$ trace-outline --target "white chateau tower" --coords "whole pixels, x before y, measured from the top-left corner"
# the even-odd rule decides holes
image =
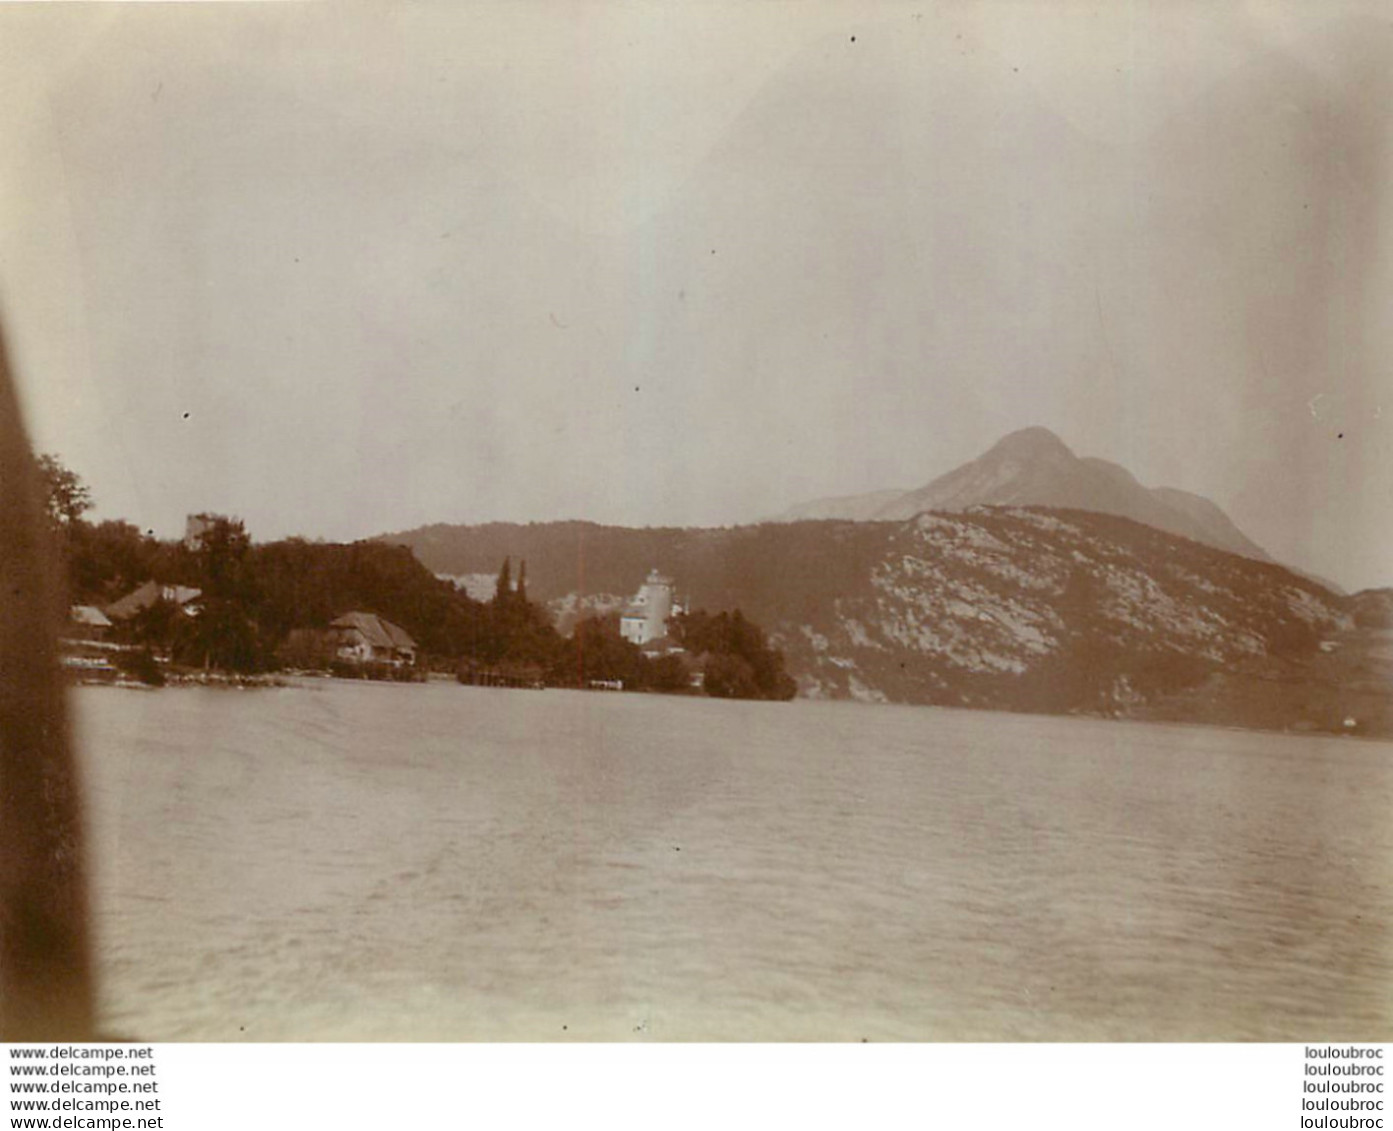
[[[624,609],[621,615],[620,628],[622,637],[641,646],[666,635],[669,618],[684,611],[674,600],[674,580],[662,575],[655,567],[634,598]]]

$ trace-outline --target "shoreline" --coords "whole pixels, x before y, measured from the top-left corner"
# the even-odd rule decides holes
[[[851,707],[957,712],[1009,719],[1069,719],[1100,724],[1137,724],[1147,727],[1201,729],[1297,739],[1339,739],[1387,745],[1393,742],[1393,733],[1361,732],[1252,726],[1210,720],[1149,717],[1143,715],[1029,712],[945,704],[867,703],[852,699],[798,698],[786,702],[839,703]],[[431,684],[457,684],[456,679],[440,675],[412,681],[359,679],[320,672],[298,670],[244,676],[213,672],[170,673],[163,687],[124,678],[68,680],[68,687],[104,687],[122,690],[155,691],[167,688],[207,688],[229,690],[290,689],[311,689],[318,683],[396,687],[419,687]],[[757,700],[721,700],[706,696],[675,694],[645,690],[627,692],[631,695],[717,702],[746,703],[773,702]],[[596,693],[602,689],[567,687],[552,687],[545,690]],[[458,684],[484,691],[516,691],[525,689]]]

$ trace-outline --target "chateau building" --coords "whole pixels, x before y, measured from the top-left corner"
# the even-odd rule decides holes
[[[668,619],[685,611],[676,601],[673,578],[662,575],[655,567],[632,600],[622,609],[620,621],[621,637],[641,646],[666,636]]]

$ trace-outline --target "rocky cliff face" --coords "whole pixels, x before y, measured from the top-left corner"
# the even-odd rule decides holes
[[[1377,629],[1393,629],[1393,588],[1382,588],[1359,591],[1349,598],[1349,605],[1357,623],[1362,627]]]
[[[1314,654],[1323,638],[1353,628],[1353,620],[1336,595],[1281,568],[1225,553],[1124,519],[1090,512],[980,507],[958,514],[922,514],[892,531],[863,593],[831,599],[823,615],[800,624],[780,623],[776,631],[806,694],[919,703],[1116,713],[1153,701],[1234,665],[1293,659]]]

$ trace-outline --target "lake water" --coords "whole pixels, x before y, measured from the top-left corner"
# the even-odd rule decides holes
[[[109,1030],[151,1040],[418,1039],[1393,1040],[1393,745],[1354,740],[838,703],[758,704],[619,694],[324,682],[264,691],[80,688],[73,695],[89,793],[103,1022]]]

